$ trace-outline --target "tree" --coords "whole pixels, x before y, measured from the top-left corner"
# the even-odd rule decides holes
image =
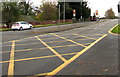
[[[91,14],[91,9],[87,6],[87,2],[65,2],[65,4],[66,8],[65,6],[66,12],[65,10],[66,14],[66,19],[72,19],[73,17],[73,9],[77,10],[76,11],[76,18],[79,19],[81,18],[81,16],[85,19],[89,18]],[[64,9],[63,11],[64,6],[64,2],[58,2],[58,5],[61,5],[61,14],[64,14],[63,13]],[[60,15],[62,16],[64,15]],[[61,17],[61,18],[62,18],[63,17]]]
[[[58,10],[55,3],[51,2],[44,2],[44,4],[43,2],[41,6],[40,4],[40,8],[41,12],[37,17],[39,17],[40,20],[56,20],[57,18],[57,14]]]
[[[19,18],[20,14],[19,9],[16,2],[3,2],[2,5],[2,19],[6,24],[8,28],[10,27],[11,23],[17,21]]]
[[[32,9],[34,8],[31,7],[32,3],[31,4],[29,0],[27,1],[29,2],[20,2],[19,1],[18,6],[20,10],[20,13],[23,15],[32,15]]]
[[[110,19],[114,19],[115,18],[115,14],[112,9],[111,7],[110,9],[108,9],[105,13],[105,17]]]

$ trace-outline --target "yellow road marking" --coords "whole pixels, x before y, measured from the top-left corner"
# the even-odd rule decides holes
[[[16,46],[28,45],[33,44],[40,44],[36,42],[37,43],[33,43],[21,44],[16,44]],[[55,41],[45,42],[48,43],[53,43],[58,42],[56,43],[61,42],[65,42],[67,40],[62,40],[64,41]],[[1,46],[4,47],[8,47],[13,45],[4,45],[6,46]],[[77,40],[89,40],[87,39],[74,39]]]
[[[7,43],[14,41],[19,41],[27,39],[37,37],[35,36],[31,36],[33,37],[29,37],[17,40],[13,40],[0,43],[0,44]],[[49,34],[45,34],[41,35],[36,35],[38,36],[42,36],[47,35]]]
[[[99,36],[103,36],[105,34],[88,34],[88,36],[98,35]]]
[[[10,56],[10,60],[8,70],[8,77],[13,77],[14,73],[14,57],[15,45],[15,41],[13,41],[12,44]]]
[[[15,52],[19,52],[26,51],[34,50],[43,49],[47,49],[45,46],[44,48],[40,48],[28,49],[19,50],[15,50]],[[73,45],[68,45],[58,46],[54,46],[51,48],[56,48],[67,47],[74,46],[78,46],[75,44],[71,44]],[[11,51],[3,51],[5,52],[0,52],[1,53],[9,53]],[[85,42],[85,44],[86,44],[86,43]]]
[[[15,50],[15,52],[20,52],[25,51],[36,50],[43,49],[47,49],[45,46],[44,48],[40,48],[28,49],[19,50]],[[56,48],[69,47],[74,46],[78,46],[80,45],[73,44],[72,45],[68,45],[58,46],[52,46],[52,48]],[[0,52],[0,54],[3,53],[2,54],[11,52],[9,51],[4,51],[4,52]],[[83,45],[87,45],[92,43],[83,43]]]
[[[88,45],[92,43],[86,43],[82,45]]]
[[[41,36],[42,39],[49,40],[54,39],[52,40],[57,39],[59,39],[55,37],[43,38]]]
[[[8,41],[0,43],[1,44],[5,43],[9,43],[13,41]]]
[[[68,39],[64,37],[62,37],[58,35],[51,33],[53,35],[60,38],[68,41],[76,44],[83,47],[88,47],[86,46],[85,46],[82,44],[76,42],[72,40]]]
[[[84,37],[89,39],[98,40],[95,38],[93,38],[81,35],[75,34],[73,34],[81,37]]]
[[[116,25],[107,32],[114,35],[120,35],[120,34],[114,33],[112,33],[112,30],[119,24]]]
[[[75,41],[82,40],[90,40],[88,39],[75,39]]]
[[[39,59],[48,58],[57,57],[57,55],[52,55],[48,56],[43,56],[39,57],[27,58],[14,60],[15,62],[18,61],[16,62],[20,61],[33,60]],[[73,53],[61,54],[62,56],[73,55],[78,53],[79,52],[75,52]],[[11,61],[1,61],[0,63],[6,63]]]
[[[43,74],[38,74],[31,76],[26,76],[29,77],[35,77],[47,75],[49,73],[41,73]]]
[[[44,45],[56,55],[64,62],[68,61],[53,49],[53,48],[46,44],[46,43],[36,36],[36,37],[42,44],[43,42],[43,46]]]
[[[56,74],[64,68],[69,64],[79,57],[81,55],[84,53],[98,42],[103,39],[103,38],[107,36],[107,34],[104,35],[98,39],[90,45],[82,50],[83,51],[78,52],[77,54],[67,61],[54,70],[51,72],[47,74],[48,75],[44,77],[51,77]]]
[[[36,44],[40,44],[38,43],[29,43],[25,44],[16,44],[16,46],[18,46],[29,45]],[[1,46],[4,47],[8,47],[12,45],[4,45],[6,46]]]
[[[55,41],[45,42],[48,43],[55,43],[58,42],[56,43],[61,42],[65,42],[65,40],[61,41]]]

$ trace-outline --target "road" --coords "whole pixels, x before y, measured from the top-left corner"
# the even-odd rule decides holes
[[[86,24],[86,25],[82,27],[64,31],[60,32],[46,33],[43,34],[39,33],[33,33],[32,34],[30,30],[21,31],[17,31],[13,32],[14,31],[3,32],[2,51],[0,54],[2,54],[2,59],[1,63],[3,68],[2,70],[2,74],[5,75],[14,75],[17,77],[18,75],[31,76],[45,76],[66,75],[114,75],[118,75],[118,40],[119,40],[117,35],[113,35],[108,33],[108,29],[109,30],[118,23],[118,22],[117,18],[113,20],[108,20],[103,22],[99,22],[95,23],[95,22],[88,23],[88,22],[82,24]]]

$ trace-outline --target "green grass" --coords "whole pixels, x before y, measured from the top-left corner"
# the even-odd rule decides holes
[[[33,25],[33,28],[44,27],[49,26],[53,26],[57,24],[47,24],[45,25]]]
[[[33,25],[33,28],[43,27],[50,26],[54,26],[59,24],[47,24],[45,25]],[[60,23],[60,25],[71,24],[73,23],[71,22],[68,22],[64,23]]]
[[[12,29],[9,28],[1,28],[0,31],[8,31]]]
[[[120,34],[120,24],[118,24],[112,31],[113,33],[117,33]]]

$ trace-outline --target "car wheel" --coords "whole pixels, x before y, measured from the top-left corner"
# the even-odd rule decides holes
[[[31,25],[29,29],[32,29],[32,27]]]
[[[24,28],[20,27],[19,31],[22,31],[23,29]]]
[[[14,28],[13,31],[15,31]]]

